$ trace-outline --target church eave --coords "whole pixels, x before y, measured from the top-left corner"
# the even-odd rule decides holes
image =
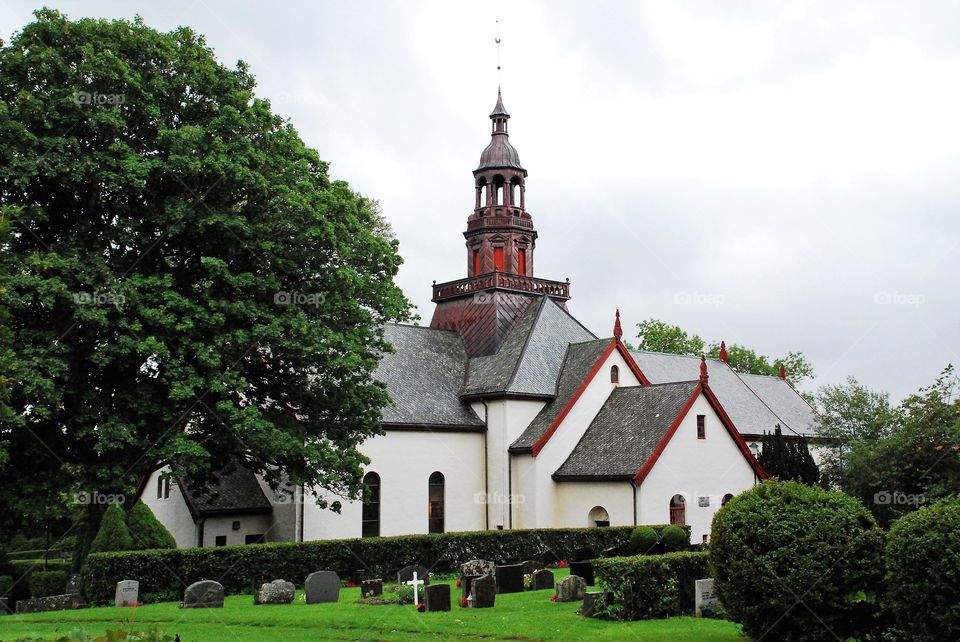
[[[385,422],[380,425],[386,431],[438,432],[448,432],[479,433],[486,432],[487,428],[485,424],[446,424],[424,423],[395,423]]]

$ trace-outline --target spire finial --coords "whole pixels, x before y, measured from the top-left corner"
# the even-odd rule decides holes
[[[700,375],[699,379],[701,384],[706,385],[708,382],[708,373],[705,355],[701,354]]]
[[[498,90],[498,94],[499,96],[501,83],[501,52],[500,45],[501,41],[499,29],[499,19],[496,19],[495,24],[495,40],[497,52],[497,68]]]
[[[616,340],[619,341],[622,336],[622,328],[621,326],[619,309],[616,310],[614,329],[613,333]]]
[[[728,353],[726,349],[725,343],[722,339],[720,346],[719,359],[724,362],[729,362],[729,357]]]
[[[780,379],[785,381],[786,379],[786,370],[785,365],[781,362],[779,369],[779,377]]]

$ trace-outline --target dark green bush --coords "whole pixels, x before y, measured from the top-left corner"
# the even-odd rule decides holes
[[[668,552],[679,552],[690,548],[690,536],[688,531],[679,525],[671,525],[664,528],[660,535],[664,549]]]
[[[7,575],[0,575],[0,597],[8,597],[14,585],[14,580],[13,576]]]
[[[594,569],[598,582],[613,595],[613,601],[601,604],[597,610],[602,616],[624,620],[659,618],[680,615],[692,615],[695,604],[695,580],[709,578],[708,557],[707,553],[678,552],[661,555],[644,555],[608,558],[594,561]]]
[[[883,578],[883,534],[870,513],[859,501],[844,494],[795,482],[766,481],[730,501],[714,515],[709,557],[717,595],[731,619],[742,624],[748,637],[789,641],[820,641],[862,637],[877,630],[878,598]]]
[[[900,626],[915,640],[960,640],[960,601],[957,587],[960,580],[960,497],[941,501],[900,518],[891,527],[887,543],[888,601]]]
[[[656,530],[648,526],[638,526],[632,531],[630,539],[630,543],[632,551],[637,554],[647,554],[653,551],[659,540]]]
[[[539,558],[541,551],[552,550],[561,558],[569,558],[577,548],[588,547],[598,551],[628,544],[632,526],[603,528],[514,530],[469,532],[291,543],[276,543],[242,546],[104,553],[87,556],[83,571],[83,584],[87,600],[96,603],[106,603],[113,599],[116,582],[121,579],[137,579],[141,584],[141,601],[150,602],[181,599],[184,586],[201,579],[216,579],[232,594],[248,591],[256,578],[283,578],[300,585],[309,573],[320,569],[334,570],[345,578],[358,569],[365,569],[374,576],[390,580],[400,568],[412,563],[420,563],[437,572],[455,571],[460,564],[471,559],[488,559],[501,562],[514,562]]]
[[[102,516],[100,526],[96,536],[90,546],[90,553],[97,553],[115,551],[127,551],[133,549],[133,541],[126,525],[124,512],[119,505],[114,504],[109,506]]]
[[[66,588],[67,578],[67,574],[65,570],[36,570],[29,574],[28,583],[30,594],[33,598],[64,594]]]
[[[133,549],[137,550],[156,549],[165,549],[176,548],[176,542],[173,536],[157,519],[151,509],[143,502],[138,500],[127,515],[126,522],[133,544]]]

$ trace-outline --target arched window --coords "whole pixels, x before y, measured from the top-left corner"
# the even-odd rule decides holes
[[[380,511],[381,483],[380,476],[374,472],[368,472],[363,479],[364,488],[363,493],[362,516],[362,537],[375,537],[380,535]]]
[[[428,493],[429,497],[428,512],[428,533],[444,533],[444,507],[445,479],[443,474],[439,472],[433,472],[430,476],[428,482]]]
[[[728,501],[734,497],[733,494],[728,493],[724,495],[721,501],[721,506],[725,505]]]
[[[607,527],[610,525],[610,521],[608,513],[602,506],[596,506],[591,509],[588,515],[588,525],[598,527]]]
[[[612,365],[610,372],[610,379],[611,383],[615,384],[619,384],[619,367],[616,365]]]
[[[670,524],[684,525],[686,524],[685,517],[685,498],[681,495],[678,494],[673,496],[670,502]]]

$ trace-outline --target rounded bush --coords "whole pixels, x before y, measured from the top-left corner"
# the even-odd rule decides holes
[[[118,505],[114,504],[109,506],[102,516],[98,532],[90,546],[90,552],[95,553],[132,550],[133,546],[133,541],[126,524],[123,510]]]
[[[154,549],[169,549],[176,548],[176,541],[172,535],[155,516],[149,507],[141,501],[138,500],[131,509],[126,520],[129,532],[133,542],[133,548],[137,550]]]
[[[656,531],[652,528],[648,526],[638,526],[632,532],[630,538],[631,547],[634,553],[645,554],[652,551],[658,541],[658,536]]]
[[[688,533],[681,527],[677,525],[669,525],[662,530],[660,537],[665,549],[670,552],[682,551],[688,549],[690,542]]]
[[[883,583],[883,535],[869,511],[857,500],[845,494],[792,482],[766,481],[739,496],[714,514],[709,552],[710,566],[719,600],[731,619],[742,624],[745,634],[751,638],[791,641],[819,641],[862,637],[877,627],[877,597]]]
[[[891,526],[887,543],[888,601],[901,628],[917,640],[960,640],[960,602],[957,598],[957,583],[960,578],[960,497],[941,501],[900,518]]]

